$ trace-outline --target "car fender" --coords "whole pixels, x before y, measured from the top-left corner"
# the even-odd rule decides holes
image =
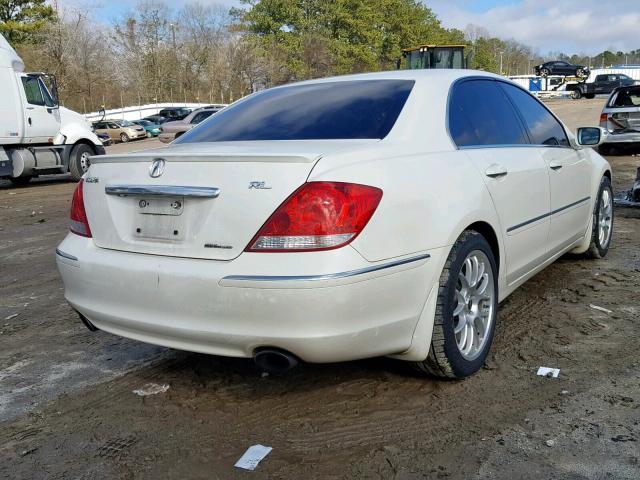
[[[585,148],[580,150],[580,154],[586,156],[587,160],[591,163],[592,167],[591,171],[593,172],[590,185],[591,211],[595,209],[601,181],[604,176],[608,176],[612,180],[611,167],[609,162],[600,155],[592,148]],[[586,252],[590,246],[592,235],[593,215],[590,215],[588,224],[586,228],[584,236],[580,243],[575,246],[571,253],[576,254],[580,254]]]
[[[497,214],[483,180],[464,152],[456,151],[402,155],[392,154],[381,158],[381,154],[399,151],[397,146],[379,147],[375,150],[378,157],[368,160],[366,151],[361,153],[363,160],[344,164],[342,156],[353,159],[352,152],[321,159],[308,180],[343,181],[375,186],[384,190],[381,202],[365,229],[351,244],[369,261],[374,262],[453,244],[462,231],[469,225],[479,221],[487,222],[498,232]],[[414,232],[400,239],[392,232]]]

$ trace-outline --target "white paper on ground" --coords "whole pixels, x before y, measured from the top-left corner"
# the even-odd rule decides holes
[[[165,392],[171,387],[167,384],[160,385],[158,384],[150,383],[145,385],[139,389],[133,390],[133,394],[134,393],[140,396],[147,396]]]
[[[610,314],[612,311],[603,307],[598,306],[593,304],[590,304],[589,307],[596,310],[606,313]]]
[[[558,378],[560,371],[560,369],[555,368],[543,367],[539,367],[537,374],[539,376],[549,376],[549,374],[551,374],[550,376],[554,378]]]
[[[254,470],[262,459],[263,459],[272,451],[272,447],[268,447],[259,444],[251,446],[237,462],[234,466],[240,468],[248,470]]]

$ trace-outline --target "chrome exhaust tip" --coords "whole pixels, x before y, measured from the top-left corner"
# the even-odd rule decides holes
[[[254,355],[254,361],[259,370],[274,375],[283,375],[298,365],[299,362],[297,358],[292,354],[283,350],[277,349],[265,348],[257,351]]]

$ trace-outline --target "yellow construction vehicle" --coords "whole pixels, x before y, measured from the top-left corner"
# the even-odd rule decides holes
[[[464,54],[465,45],[461,44],[455,45],[442,45],[426,44],[402,50],[402,59],[398,59],[397,65],[398,69],[459,69],[467,67],[467,60]]]

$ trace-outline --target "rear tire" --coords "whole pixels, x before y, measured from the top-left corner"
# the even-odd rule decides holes
[[[612,238],[614,214],[613,207],[613,196],[610,179],[606,176],[601,179],[593,215],[591,242],[586,254],[589,258],[600,259],[606,256],[608,252]]]
[[[580,90],[576,89],[572,91],[571,95],[572,99],[579,100],[582,96],[582,94]]]
[[[89,157],[95,153],[89,145],[83,144],[78,144],[71,150],[69,170],[73,179],[78,182],[82,176],[88,169],[90,165]]]
[[[22,176],[20,177],[10,177],[9,179],[13,185],[18,187],[27,185],[31,180],[34,177],[30,176]]]
[[[478,232],[467,230],[461,235],[452,247],[440,277],[433,332],[428,357],[423,361],[414,364],[418,370],[441,378],[458,379],[472,375],[483,366],[492,342],[497,318],[498,298],[498,271],[493,253],[487,240]]]

